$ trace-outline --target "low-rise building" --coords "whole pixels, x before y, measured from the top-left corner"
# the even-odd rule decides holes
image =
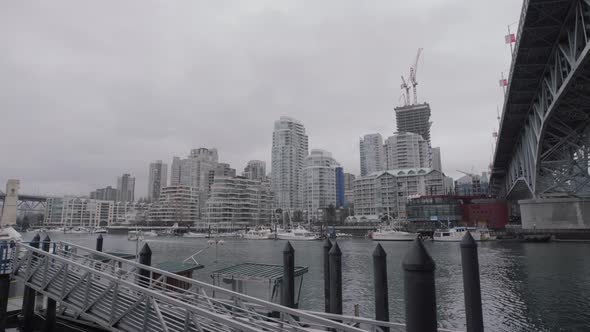
[[[273,196],[270,189],[270,183],[264,181],[254,180],[243,177],[216,177],[211,188],[210,196],[205,203],[206,209],[205,215],[208,223],[231,223],[235,226],[244,225],[271,224]]]
[[[114,202],[110,201],[98,200],[80,197],[68,196],[62,197],[47,198],[46,207],[44,219],[44,225],[51,227],[90,227],[109,226],[113,219],[113,206]]]
[[[391,218],[406,218],[406,206],[408,199],[428,194],[433,195],[445,193],[443,184],[444,174],[439,171],[428,168],[413,168],[411,169],[404,169],[376,172],[369,175],[357,178],[354,182],[354,204],[355,216],[388,216]]]
[[[153,203],[149,210],[147,221],[149,225],[166,225],[170,226],[176,223],[180,225],[191,225],[199,221],[199,193],[198,189],[190,186],[176,185],[162,188],[158,201]]]
[[[412,199],[407,203],[408,220],[413,224],[420,224],[425,228],[440,228],[444,226],[452,227],[457,225],[487,227],[493,229],[499,229],[504,228],[508,221],[508,206],[506,202],[496,199],[478,196],[442,195],[429,195]]]

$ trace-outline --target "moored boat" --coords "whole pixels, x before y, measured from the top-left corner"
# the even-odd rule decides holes
[[[245,233],[243,236],[244,239],[257,240],[261,240],[270,239],[274,238],[274,235],[270,229],[266,228],[260,228],[256,229],[252,229]]]
[[[318,240],[321,238],[315,233],[311,232],[300,226],[289,230],[281,231],[277,231],[277,238],[284,240],[299,240],[303,241]]]
[[[99,228],[95,228],[92,232],[96,234],[106,234],[107,232],[108,231],[104,228],[100,227]]]
[[[471,235],[475,241],[484,241],[493,240],[494,238],[490,233],[488,229],[484,228],[468,227],[459,226],[448,229],[440,229],[435,231],[433,235],[433,241],[446,242],[458,242],[462,240],[468,230],[471,234]]]
[[[206,233],[194,232],[190,232],[190,231],[183,235],[183,237],[192,238],[207,238],[210,236]]]
[[[370,234],[371,239],[375,241],[412,241],[418,237],[418,233],[407,232],[398,230],[393,228],[391,229],[380,229]]]
[[[144,236],[142,232],[140,231],[129,231],[128,234],[128,240],[131,241],[142,241],[144,240]]]

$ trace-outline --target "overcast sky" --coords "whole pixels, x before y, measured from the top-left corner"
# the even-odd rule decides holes
[[[359,174],[359,136],[379,131],[385,138],[395,132],[394,107],[400,103],[400,75],[407,75],[419,46],[424,49],[418,72],[418,99],[430,103],[432,110],[432,144],[441,147],[444,172],[457,178],[459,170],[486,171],[492,152],[492,131],[497,127],[496,106],[502,104],[502,92],[498,85],[499,74],[509,68],[509,51],[503,40],[508,25],[518,19],[522,0],[473,1],[463,0],[370,1],[366,0],[220,1],[98,1],[1,1],[0,11],[0,187],[9,178],[20,178],[22,193],[85,194],[98,187],[116,184],[116,177],[128,171],[137,177],[136,197],[146,197],[148,164],[159,158],[170,164],[173,155],[186,156],[191,148],[216,147],[222,160],[241,172],[248,159],[266,160],[269,168],[273,122],[284,114],[305,123],[311,148],[330,150],[347,172]]]

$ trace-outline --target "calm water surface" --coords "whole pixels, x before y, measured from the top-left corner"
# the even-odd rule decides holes
[[[480,244],[479,252],[484,322],[487,331],[590,331],[590,243],[500,243],[490,242]],[[443,327],[464,330],[465,313],[463,306],[462,276],[458,243],[437,243],[427,242],[426,246],[436,263],[436,284],[439,326]],[[371,317],[373,313],[372,254],[375,244],[369,240],[351,239],[339,241],[343,256],[343,291],[344,313],[352,315],[355,303],[360,305],[361,315]],[[215,246],[198,255],[198,261],[206,266],[194,276],[202,281],[211,282],[209,272],[243,262],[282,264],[282,250],[286,241],[229,239],[217,248],[217,263]],[[305,275],[301,303],[302,308],[323,311],[322,241],[295,242],[291,243],[296,251],[296,265],[309,266],[309,273]],[[383,246],[388,255],[389,295],[391,321],[404,322],[403,280],[401,262],[410,243],[383,242]],[[162,238],[147,238],[153,252],[152,263],[169,260],[181,260],[207,246],[207,239]],[[107,234],[104,241],[105,251],[135,252],[136,243],[127,241],[126,236]],[[52,240],[65,240],[94,248],[96,236],[84,234],[51,234]],[[26,233],[25,240],[32,238],[33,233]]]

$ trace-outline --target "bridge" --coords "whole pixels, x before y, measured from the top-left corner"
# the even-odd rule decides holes
[[[30,212],[30,211],[45,210],[47,197],[38,195],[28,195],[19,193],[20,185],[19,180],[11,179],[7,181],[6,188],[6,193],[0,191],[0,200],[1,204],[0,215],[0,221],[6,225],[16,225],[17,211]]]
[[[492,189],[499,196],[519,205],[523,228],[590,228],[590,151],[589,147],[590,127],[590,0],[524,0],[514,49],[491,174]]]
[[[283,306],[131,261],[112,255],[65,242],[53,242],[48,253],[23,242],[14,246],[16,260],[12,272],[14,277],[32,289],[55,301],[60,316],[87,322],[111,331],[302,331],[340,331],[344,332],[383,331],[387,328],[391,331],[405,331],[405,325],[398,323],[386,322],[363,318],[300,310]]]

